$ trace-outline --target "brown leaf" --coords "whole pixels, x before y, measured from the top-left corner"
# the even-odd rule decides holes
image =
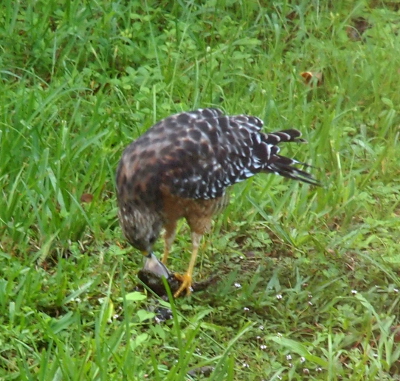
[[[321,86],[323,83],[323,74],[322,72],[318,72],[306,71],[299,74],[304,78],[305,84],[311,87],[317,86]]]
[[[85,193],[81,195],[80,201],[83,203],[91,203],[93,199],[93,195],[88,193]]]
[[[291,11],[288,15],[287,13],[286,18],[290,21],[294,21],[292,20],[298,19],[299,16],[298,15],[297,11],[293,10],[295,11]]]
[[[392,326],[390,329],[392,330],[390,331],[394,333],[394,341],[396,342],[400,342],[400,325],[396,325],[398,326]]]

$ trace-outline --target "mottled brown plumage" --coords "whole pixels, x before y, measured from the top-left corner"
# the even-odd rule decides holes
[[[202,109],[171,116],[159,122],[126,148],[122,156],[117,172],[116,180],[120,222],[125,236],[130,243],[153,261],[148,267],[163,274],[168,272],[161,264],[157,264],[152,248],[163,227],[165,228],[165,243],[163,261],[165,265],[175,235],[176,223],[181,218],[185,218],[191,230],[193,247],[191,260],[186,274],[180,277],[183,286],[175,293],[176,297],[184,290],[190,291],[193,270],[201,237],[210,228],[212,216],[222,211],[229,201],[225,190],[231,185],[244,180],[260,172],[270,172],[312,184],[319,184],[308,173],[293,166],[302,163],[279,155],[278,143],[293,141],[302,142],[301,133],[294,129],[267,134],[260,132],[263,123],[260,119],[250,116],[225,116],[219,109]]]

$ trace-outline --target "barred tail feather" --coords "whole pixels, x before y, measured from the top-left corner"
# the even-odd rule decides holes
[[[262,141],[268,144],[276,145],[281,143],[290,142],[301,142],[305,144],[306,140],[301,138],[301,132],[296,129],[287,129],[285,130],[277,131],[277,132],[261,134],[262,138]]]
[[[275,155],[275,160],[269,164],[264,170],[266,173],[271,172],[278,175],[317,186],[321,186],[321,183],[312,176],[312,175],[305,171],[293,166],[294,165],[301,165],[307,167],[312,167],[305,163],[279,155]]]

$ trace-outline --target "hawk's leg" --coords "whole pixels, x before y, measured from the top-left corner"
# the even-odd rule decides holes
[[[175,221],[171,223],[169,223],[165,226],[164,241],[164,250],[162,259],[162,263],[166,265],[168,258],[172,244],[174,241],[176,233],[176,221]]]
[[[191,292],[192,278],[193,271],[197,256],[201,238],[202,238],[202,234],[192,232],[191,236],[192,240],[192,252],[190,262],[187,270],[185,274],[181,275],[182,274],[174,274],[176,278],[182,282],[180,288],[175,292],[174,297],[177,298],[185,289],[188,296]]]

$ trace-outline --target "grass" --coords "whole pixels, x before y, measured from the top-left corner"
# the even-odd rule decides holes
[[[0,104],[0,236],[0,380],[391,380],[400,379],[398,336],[399,317],[400,213],[399,99],[398,82],[400,63],[398,3],[386,1],[281,1],[276,3],[219,1],[194,2],[106,1],[4,1],[0,9],[0,86],[2,97]],[[125,243],[117,221],[114,185],[114,171],[124,147],[159,119],[179,111],[212,106],[230,113],[249,113],[265,119],[267,131],[293,127],[301,129],[309,144],[284,147],[284,152],[313,165],[312,173],[325,185],[318,189],[272,176],[258,176],[232,188],[232,202],[205,239],[195,275],[199,278],[218,273],[225,275],[214,289],[169,303],[149,298],[135,289],[142,257]],[[181,224],[169,267],[182,271],[187,264],[190,242],[186,224]],[[307,86],[299,73],[306,71],[324,74],[323,86]],[[157,303],[172,309],[174,319],[157,324]],[[353,36],[361,16],[370,24],[360,39]],[[161,241],[155,248],[161,253]]]

